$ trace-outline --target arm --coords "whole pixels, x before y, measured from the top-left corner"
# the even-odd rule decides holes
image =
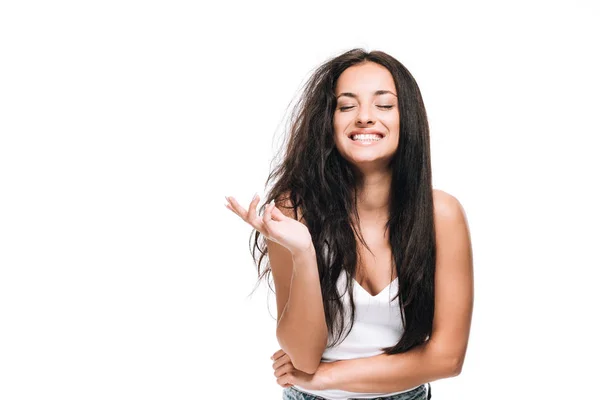
[[[318,367],[327,343],[327,329],[318,270],[317,266],[316,255],[313,248],[309,252],[292,256],[293,266],[288,299],[277,326],[276,335],[281,348],[289,355],[293,365],[298,369],[310,374],[314,374]]]
[[[286,248],[267,239],[268,253],[275,285],[277,301],[278,317],[276,334],[279,345],[288,355],[295,368],[310,374],[314,373],[318,367],[327,343],[327,330],[318,269],[315,250],[313,246],[306,252],[299,254],[293,254]],[[289,202],[283,204],[280,210],[286,216],[296,219],[291,210]],[[297,219],[302,220],[301,216]]]
[[[436,238],[435,306],[432,332],[429,341],[413,348],[407,352],[391,355],[382,354],[377,356],[333,362],[323,370],[326,375],[327,387],[358,392],[390,392],[406,390],[424,383],[458,375],[461,371],[466,351],[472,315],[474,290],[472,252],[468,227],[464,211],[458,200],[443,191],[434,191]]]

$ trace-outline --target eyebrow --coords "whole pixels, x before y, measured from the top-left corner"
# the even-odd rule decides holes
[[[376,95],[391,94],[397,97],[397,95],[392,92],[388,90],[378,90],[374,92],[373,91],[373,95],[378,96]],[[355,94],[351,92],[342,92],[344,93],[340,93],[336,98],[336,99],[342,96],[353,97],[351,98],[355,98],[359,97]]]

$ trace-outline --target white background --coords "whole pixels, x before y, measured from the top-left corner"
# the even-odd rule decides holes
[[[593,398],[599,352],[597,337],[599,211],[598,179],[600,64],[598,60],[599,8],[594,1],[421,2],[416,6],[404,1],[356,2],[232,2],[201,5],[193,1],[4,2],[0,10],[0,399],[133,399],[282,398],[268,357],[279,348],[275,335],[276,300],[264,284],[250,297],[257,275],[248,247],[251,228],[223,206],[227,194],[247,204],[255,191],[262,195],[272,159],[282,135],[286,111],[312,70],[329,58],[354,47],[385,51],[404,63],[419,83],[429,115],[434,186],[456,196],[466,210],[471,230],[475,267],[475,304],[468,351],[461,376],[432,382],[433,399]]]

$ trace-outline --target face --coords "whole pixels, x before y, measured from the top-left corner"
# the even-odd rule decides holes
[[[390,72],[378,63],[368,62],[363,64],[352,66],[343,71],[336,83],[335,92],[337,103],[333,119],[334,137],[335,144],[339,152],[347,161],[361,169],[366,169],[374,167],[386,167],[396,151],[399,143],[400,123],[397,94],[393,78]],[[353,136],[360,133],[374,133],[376,137],[371,135],[363,136]]]

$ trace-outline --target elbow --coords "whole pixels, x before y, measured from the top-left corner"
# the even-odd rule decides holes
[[[327,336],[325,338],[325,343],[321,346],[308,345],[310,349],[303,347],[298,347],[299,343],[291,344],[281,336],[279,330],[276,335],[281,348],[287,355],[295,369],[312,375],[316,372],[321,362],[321,358],[326,345]],[[308,343],[303,343],[305,347]]]
[[[298,370],[306,373],[310,375],[311,375],[315,374],[318,368],[320,363],[320,358],[317,363],[313,361],[304,360],[300,362],[294,362],[292,359],[292,363],[294,366],[294,368]]]
[[[317,349],[313,348],[312,351],[300,351],[295,353],[295,355],[290,355],[290,359],[294,368],[298,370],[306,373],[310,375],[315,374],[320,365],[324,349],[319,346]]]
[[[466,350],[462,350],[450,349],[450,346],[445,345],[441,345],[435,342],[430,341],[427,347],[427,351],[431,356],[430,360],[436,365],[439,366],[438,373],[441,378],[445,378],[457,376],[461,373]]]
[[[440,378],[445,378],[457,376],[461,373],[464,358],[464,354],[459,355],[453,352],[445,351],[440,349],[436,347],[435,348],[431,347],[431,351],[432,351],[430,360],[434,365],[438,366],[437,373]]]
[[[448,374],[450,377],[454,377],[460,375],[461,371],[462,371],[463,359],[462,357],[456,357],[452,359],[451,359],[448,364]]]
[[[311,352],[304,352],[303,357],[299,359],[297,359],[295,363],[292,359],[292,363],[296,369],[304,372],[311,375],[315,374],[321,362],[323,353],[324,353],[325,346],[319,346],[315,349],[314,347]]]
[[[295,369],[306,373],[311,375],[316,373],[321,361],[321,356],[318,357],[314,356],[310,356],[304,352],[299,352],[289,353],[284,349],[289,358],[291,363]]]

